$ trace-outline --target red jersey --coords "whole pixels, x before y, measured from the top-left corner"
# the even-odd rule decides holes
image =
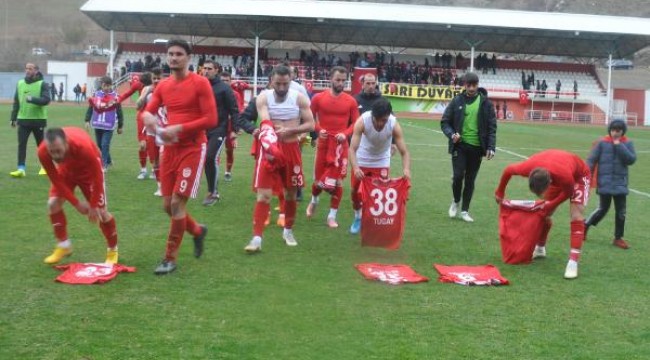
[[[61,265],[54,267],[58,270],[62,270],[65,271],[56,278],[56,281],[69,284],[100,284],[105,283],[113,279],[121,272],[136,272],[136,267],[130,267],[119,264],[91,263],[68,263],[70,264]]]
[[[428,278],[417,273],[409,266],[400,264],[394,265],[374,263],[355,264],[356,269],[367,279],[379,281],[394,285],[398,285],[404,283],[414,283],[427,282]]]
[[[243,95],[236,91],[233,91],[233,93],[235,97],[239,112],[240,113],[242,113],[244,110],[245,109],[244,104],[244,100]]]
[[[361,238],[363,246],[370,246],[383,247],[389,249],[396,249],[400,248],[404,228],[406,212],[406,203],[410,186],[410,181],[405,178],[401,178],[385,180],[379,178],[369,177],[365,177],[362,181],[359,191],[361,194],[363,206],[362,209]]]
[[[544,201],[528,201],[506,200],[500,205],[499,220],[499,233],[503,262],[509,264],[527,264],[531,262],[534,249],[536,244],[547,234],[550,229],[551,223],[546,220],[547,215],[544,209]]]
[[[250,85],[247,83],[243,81],[233,81],[235,82],[231,82],[231,87],[234,93],[240,113],[244,111],[245,108],[244,103],[244,97],[245,99],[244,91],[248,89],[250,89]]]
[[[514,175],[528,177],[532,170],[539,167],[545,168],[549,171],[551,178],[551,187],[559,190],[554,198],[545,198],[549,201],[548,208],[553,210],[560,204],[574,194],[575,185],[581,184],[585,181],[585,177],[589,178],[589,168],[585,162],[577,155],[566,151],[552,149],[543,151],[533,155],[528,159],[522,162],[509,165],[505,168],[495,195],[504,199],[505,190],[510,178]]]
[[[75,206],[79,203],[72,190],[66,184],[65,177],[72,177],[81,181],[92,183],[92,189],[103,189],[103,176],[101,158],[101,154],[98,148],[90,137],[83,129],[72,127],[64,127],[63,130],[66,136],[68,148],[65,158],[62,162],[55,164],[47,150],[46,141],[42,142],[38,148],[37,153],[39,159],[57,193]],[[91,207],[95,208],[100,207],[100,203],[104,201],[101,197],[104,191],[93,191],[89,200]]]
[[[505,278],[502,277],[498,269],[492,265],[478,266],[449,266],[438,264],[434,264],[435,269],[440,273],[439,280],[441,282],[454,283],[464,285],[508,285],[509,281]]]
[[[348,137],[352,135],[355,121],[360,117],[357,102],[353,97],[346,93],[342,93],[337,96],[333,96],[330,91],[324,91],[314,96],[311,101],[311,109],[314,115],[317,119],[315,131],[326,130],[331,136],[340,133],[344,133]]]
[[[347,174],[348,156],[349,145],[347,140],[339,144],[334,136],[329,136],[318,144],[317,163],[315,169],[316,182],[318,186],[326,191],[332,191],[336,186],[337,181],[345,178]]]
[[[209,81],[205,78],[194,73],[188,73],[186,77],[177,81],[173,75],[159,82],[155,89],[152,97],[146,107],[146,111],[152,114],[157,114],[160,106],[164,104],[167,116],[167,126],[176,125],[182,125],[182,130],[179,135],[178,142],[167,146],[184,146],[204,144],[207,140],[205,130],[218,126],[217,107]]]

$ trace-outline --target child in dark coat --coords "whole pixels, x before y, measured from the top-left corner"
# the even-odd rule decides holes
[[[628,192],[628,166],[633,164],[637,160],[633,144],[626,136],[627,126],[623,120],[613,120],[608,127],[608,135],[602,138],[596,142],[587,161],[593,176],[596,180],[597,190],[600,200],[598,207],[585,221],[585,234],[590,226],[595,226],[606,216],[613,198],[615,209],[615,227],[613,245],[623,249],[629,249],[629,244],[623,239],[626,214],[626,200]]]

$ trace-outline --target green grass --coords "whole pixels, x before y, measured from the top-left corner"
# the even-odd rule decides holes
[[[123,274],[108,284],[96,286],[71,286],[53,282],[57,272],[41,262],[55,244],[45,209],[49,181],[38,176],[33,142],[29,149],[27,178],[12,180],[7,173],[15,168],[16,135],[8,126],[0,134],[0,229],[0,273],[2,297],[0,304],[0,359],[512,359],[646,359],[650,357],[649,281],[647,259],[650,248],[647,239],[649,197],[632,193],[628,198],[627,238],[633,248],[627,252],[611,246],[613,213],[591,232],[584,249],[579,280],[567,281],[562,278],[568,252],[568,211],[564,204],[557,213],[548,246],[549,258],[526,266],[512,266],[501,263],[497,224],[497,208],[492,195],[502,169],[519,158],[500,150],[493,161],[483,162],[471,210],[476,222],[467,224],[448,218],[451,164],[438,122],[401,119],[413,159],[413,182],[403,246],[397,251],[360,247],[358,238],[347,234],[351,216],[347,186],[339,217],[341,228],[331,231],[325,224],[327,197],[323,197],[317,219],[307,222],[304,215],[305,201],[299,207],[295,232],[300,246],[288,249],[282,242],[279,227],[267,228],[263,254],[247,257],[242,249],[250,238],[254,196],[250,189],[252,162],[248,155],[249,137],[243,136],[236,154],[233,183],[221,183],[222,202],[208,209],[197,201],[192,201],[188,211],[210,227],[203,259],[193,259],[191,241],[187,236],[179,256],[179,270],[170,276],[157,277],[151,272],[163,254],[169,224],[159,198],[152,196],[154,181],[135,181],[138,170],[133,112],[130,108],[124,135],[114,137],[112,152],[116,164],[107,175],[109,207],[117,219],[121,262],[139,268],[135,274]],[[585,156],[593,140],[604,133],[603,128],[517,124],[510,123],[499,126],[498,146],[524,156],[549,147],[565,148]],[[506,287],[482,288],[438,283],[432,264],[495,264],[512,284]],[[104,261],[105,245],[100,231],[66,205],[70,234],[76,250],[69,262]],[[428,284],[393,286],[365,281],[352,265],[363,262],[405,263],[432,280]],[[637,162],[631,169],[631,188],[650,194],[650,131],[633,129],[629,132],[639,153]],[[50,107],[50,126],[81,125],[84,108],[54,105]],[[513,179],[508,195],[513,198],[529,198],[522,179]],[[314,151],[307,149],[304,154],[306,174],[310,173]],[[8,119],[10,105],[1,105],[0,118]],[[393,174],[399,175],[399,157],[395,157]],[[590,212],[597,204],[595,196],[589,206]]]

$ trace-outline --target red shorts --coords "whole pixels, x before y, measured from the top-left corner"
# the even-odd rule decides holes
[[[85,199],[90,202],[92,195],[95,191],[99,191],[99,208],[105,208],[107,204],[107,199],[105,190],[104,173],[101,174],[102,180],[102,187],[99,189],[94,189],[92,179],[82,178],[78,178],[64,170],[62,172],[59,168],[59,173],[67,187],[73,192],[78,185]],[[51,186],[49,192],[50,197],[62,198],[54,186]]]
[[[570,203],[587,206],[589,198],[590,184],[590,175],[586,174],[579,182],[574,185],[573,193],[570,198]],[[551,185],[548,190],[544,194],[544,199],[549,200],[554,199],[562,193],[562,188]]]
[[[266,165],[266,161],[263,157],[259,157],[256,162],[253,185],[254,189],[277,189],[277,183],[281,184],[286,189],[300,187],[304,187],[304,178],[302,168],[302,160],[299,142],[286,143],[278,142],[278,146],[284,157],[284,161],[283,165],[272,170]]]
[[[139,111],[136,117],[136,122],[137,140],[140,141],[146,141],[147,136],[144,130],[145,127],[143,117],[142,119],[142,115]]]
[[[170,196],[175,193],[187,197],[195,198],[197,196],[203,170],[207,145],[204,143],[199,145],[188,147],[166,146],[160,147],[160,174],[161,192],[163,196]]]

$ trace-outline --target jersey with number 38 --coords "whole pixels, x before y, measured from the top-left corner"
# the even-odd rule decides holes
[[[397,249],[401,246],[406,214],[406,203],[410,186],[410,182],[407,178],[385,179],[365,177],[362,182],[359,190],[362,198],[362,214],[361,235],[362,245],[380,247],[391,249]]]

